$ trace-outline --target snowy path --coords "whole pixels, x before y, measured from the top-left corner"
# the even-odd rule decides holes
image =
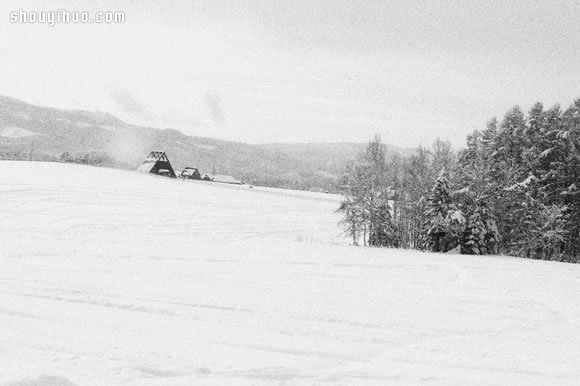
[[[580,385],[580,266],[500,257],[470,257],[348,247],[338,229],[333,196],[299,194],[171,180],[122,171],[57,164],[0,162],[0,384],[31,385],[34,380],[50,385],[329,384],[495,384]]]

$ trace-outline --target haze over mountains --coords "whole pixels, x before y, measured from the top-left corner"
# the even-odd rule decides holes
[[[58,109],[36,106],[8,97],[0,96],[0,159],[22,159],[41,160],[84,159],[89,163],[122,168],[136,168],[151,150],[166,151],[176,171],[188,166],[199,168],[202,173],[212,173],[214,166],[216,173],[232,175],[250,184],[309,190],[334,190],[336,180],[348,161],[364,149],[366,143],[248,144],[187,135],[175,129],[160,129],[129,124],[108,113]],[[411,154],[413,150],[387,145],[387,153]]]

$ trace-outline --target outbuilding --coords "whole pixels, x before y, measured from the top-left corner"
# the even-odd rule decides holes
[[[202,178],[198,168],[186,167],[180,174],[180,178],[186,179],[201,180]]]

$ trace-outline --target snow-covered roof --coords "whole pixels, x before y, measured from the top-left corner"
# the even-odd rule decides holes
[[[225,175],[216,175],[213,177],[213,181],[216,182],[224,183],[237,184],[243,184],[243,182],[231,176]]]
[[[156,163],[156,161],[146,161],[138,167],[137,171],[142,172],[149,173]]]

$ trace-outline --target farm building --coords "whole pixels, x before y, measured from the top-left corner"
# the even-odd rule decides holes
[[[187,167],[180,173],[180,177],[184,179],[188,179],[201,180],[202,178],[198,168]]]
[[[156,151],[152,151],[145,160],[139,167],[137,170],[144,173],[150,173],[169,177],[176,178],[176,175],[165,152]]]
[[[244,184],[243,182],[238,180],[231,176],[225,175],[216,175],[212,178],[214,182],[231,184],[235,184],[240,185]]]

